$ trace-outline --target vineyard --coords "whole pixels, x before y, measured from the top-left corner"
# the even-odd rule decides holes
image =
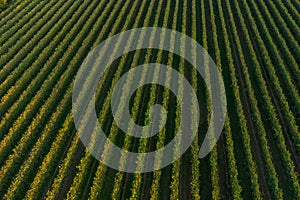
[[[18,0],[6,5],[0,12],[0,199],[149,199],[153,200],[162,199],[300,199],[300,12],[300,2],[296,0],[126,0],[50,0],[36,0],[28,1]],[[128,173],[113,169],[98,161],[82,143],[75,125],[72,109],[72,93],[76,75],[89,52],[103,41],[121,32],[140,27],[162,27],[178,31],[189,36],[203,46],[214,61],[223,79],[226,92],[227,110],[223,131],[216,145],[206,157],[199,159],[198,153],[205,136],[212,113],[208,90],[202,78],[188,61],[178,55],[159,49],[142,49],[126,53],[113,62],[99,81],[95,95],[95,108],[99,123],[110,141],[125,150],[135,152],[149,152],[163,147],[174,138],[180,122],[180,104],[170,90],[160,84],[147,84],[136,90],[130,101],[130,113],[133,121],[142,126],[149,124],[152,104],[161,104],[167,111],[166,124],[158,134],[149,138],[137,138],[120,131],[112,113],[111,102],[114,87],[123,74],[139,65],[147,63],[160,63],[170,66],[184,76],[190,83],[197,95],[201,116],[197,134],[192,144],[180,159],[159,170],[145,173]],[[165,86],[171,85],[172,71],[163,72],[157,69],[152,77],[144,70],[141,77],[130,77],[141,81],[166,77]],[[184,41],[168,40],[161,34],[160,46],[165,43],[187,45]],[[123,90],[116,91],[121,100],[122,93],[133,86],[128,78],[123,84]],[[156,39],[151,33],[138,39],[137,44]],[[113,157],[111,146],[105,145],[103,157]],[[112,56],[118,49],[112,49],[101,54],[99,58]],[[144,167],[150,163],[141,157],[137,167]],[[184,93],[183,82],[178,79],[178,93]],[[130,165],[121,156],[118,161],[121,166]],[[130,45],[136,39],[131,36],[125,45]],[[120,104],[120,113],[125,109],[126,104]],[[210,78],[209,68],[205,68],[206,76]],[[0,8],[7,2],[0,0]],[[81,87],[87,90],[88,82]],[[198,103],[190,100],[191,106]],[[176,144],[180,145],[182,141],[177,139]],[[128,126],[128,133],[134,127]],[[154,158],[160,160],[163,154]],[[190,128],[198,126],[194,122]]]

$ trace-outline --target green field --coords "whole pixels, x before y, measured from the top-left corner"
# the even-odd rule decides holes
[[[26,0],[16,0],[7,4],[0,12],[0,199],[149,199],[154,200],[161,199],[182,200],[198,199],[300,199],[300,9],[300,1],[296,0],[135,0]],[[90,51],[104,40],[118,33],[140,27],[162,27],[178,31],[191,37],[204,47],[215,62],[224,80],[227,100],[227,113],[223,132],[215,147],[205,158],[199,159],[198,154],[206,132],[211,114],[211,104],[204,81],[191,65],[178,55],[157,49],[143,49],[127,53],[116,60],[104,74],[105,76],[98,84],[95,107],[101,126],[112,142],[129,151],[146,152],[161,148],[173,138],[178,127],[180,119],[179,112],[180,105],[171,91],[160,85],[149,84],[137,90],[131,98],[130,109],[132,118],[137,124],[144,125],[149,122],[148,109],[154,104],[158,103],[164,106],[168,112],[166,126],[157,135],[145,140],[127,135],[119,129],[112,114],[110,104],[113,88],[121,76],[130,69],[142,64],[155,62],[171,66],[185,76],[197,93],[201,115],[198,134],[192,145],[182,157],[163,169],[146,173],[126,173],[108,167],[94,158],[81,142],[74,124],[72,109],[72,93],[75,77],[82,63]],[[158,70],[156,78],[164,76]],[[146,160],[141,165],[148,165]]]

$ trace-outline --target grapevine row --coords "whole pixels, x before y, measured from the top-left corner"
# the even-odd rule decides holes
[[[270,54],[273,59],[274,56],[276,66],[278,66],[278,71],[282,79],[281,84],[285,87],[286,91],[294,102],[296,102],[296,106],[298,105],[300,100],[297,88],[296,89],[291,80],[292,75],[287,72],[285,65],[273,40],[270,33],[266,27],[266,23],[262,17],[256,4],[252,1],[250,1],[255,10],[255,14],[262,25],[263,32],[262,36],[266,35],[265,36],[265,40],[270,47]],[[270,25],[274,28],[276,35],[278,38],[279,44],[280,49],[282,49],[285,56],[288,60],[288,65],[290,65],[291,73],[295,75],[295,77],[300,76],[300,70],[297,68],[298,64],[289,50],[285,41],[279,30],[276,26],[274,21],[271,19]],[[260,45],[265,56],[266,61],[265,61],[267,65],[272,65],[271,60],[266,48],[262,42],[259,42],[259,46]],[[254,30],[257,35],[258,30],[255,25]],[[258,40],[260,41],[262,40],[260,35],[258,35]],[[247,13],[251,11],[246,7],[245,8]],[[300,84],[299,83],[298,79],[294,79],[296,83]],[[296,109],[299,114],[299,105]],[[248,20],[253,21],[253,18]],[[270,15],[269,16],[270,19]]]
[[[291,184],[295,192],[295,197],[299,196],[299,184],[297,180],[297,174],[295,171],[295,167],[290,155],[285,144],[285,142],[284,138],[282,134],[282,128],[278,121],[276,117],[275,109],[268,94],[268,90],[267,89],[266,84],[263,78],[260,66],[256,57],[248,31],[245,25],[242,28],[245,35],[246,42],[250,50],[252,61],[254,65],[256,70],[255,71],[254,76],[260,86],[262,98],[263,98],[265,103],[264,104],[265,110],[271,122],[271,125],[274,132],[273,132],[277,140],[278,148],[280,149],[280,153],[282,157],[282,162],[285,166],[286,167],[286,171],[289,175]],[[241,11],[239,7],[239,5],[235,0],[234,3],[236,7],[238,16],[241,23],[245,24],[244,19],[242,16]]]
[[[173,200],[181,198],[180,194],[181,196],[180,190],[182,186],[180,182],[180,174],[182,171],[181,169],[183,164],[182,162],[182,158],[179,158],[172,163],[172,167],[171,174],[172,179],[169,187],[171,191],[169,199]],[[173,108],[176,110],[175,127],[177,139],[174,138],[174,143],[173,152],[179,152],[180,150],[181,141],[183,137],[183,133],[184,134],[180,128],[181,120],[181,114],[182,116],[181,110],[182,102],[181,102],[177,99],[176,103],[176,108]],[[180,58],[178,70],[179,72],[182,76],[178,78],[178,96],[182,97],[184,92],[183,82],[184,68],[184,62],[183,58]],[[186,19],[187,3],[185,0],[183,3],[183,8],[181,20],[181,32],[186,35]],[[180,46],[182,51],[181,54],[183,56],[186,43],[185,45],[185,41],[182,37],[180,41]],[[178,0],[176,3],[179,4]],[[176,153],[173,154],[176,155]]]
[[[294,140],[295,146],[296,144],[296,148],[299,152],[299,145],[300,140],[299,129],[296,124],[295,119],[292,112],[291,112],[285,96],[284,96],[282,88],[280,86],[279,81],[274,68],[270,63],[268,59],[266,62],[267,64],[267,68],[273,88],[274,86],[276,97],[277,95],[279,105],[282,110],[283,117],[286,119],[284,121],[283,124],[284,127],[286,122],[287,123],[289,128],[289,130],[288,130],[291,134]],[[243,4],[246,9],[246,13],[248,16],[249,20],[250,20],[259,42],[259,44],[266,56],[262,58],[267,59],[270,57],[267,57],[268,53],[267,53],[264,45],[263,44],[262,40],[252,17],[248,6],[244,0]],[[295,102],[300,102],[299,94],[298,96],[296,91],[295,94]],[[298,114],[300,110],[298,103],[296,103]],[[291,85],[289,89],[293,91],[293,87]],[[268,84],[268,82],[262,84],[264,84],[264,85]],[[288,78],[288,75],[284,76]],[[257,63],[258,65],[259,67],[259,63]],[[280,109],[279,112],[281,112]]]
[[[197,134],[191,146],[191,159],[192,175],[190,186],[191,184],[191,194],[193,199],[198,200],[200,199],[200,169],[199,170],[200,161],[198,157],[199,147],[198,141],[198,136]],[[192,3],[192,25],[191,23],[192,29],[191,38],[196,41],[197,39],[197,23],[196,21],[197,17],[196,4],[196,0],[193,0]],[[192,86],[195,93],[197,94],[198,88],[197,72],[193,65],[192,74]],[[198,102],[197,99],[192,99],[192,108],[196,106],[197,106]],[[192,52],[193,59],[196,64],[197,62],[197,56],[196,52]],[[193,121],[191,125],[191,130],[192,130],[199,125]],[[195,117],[196,113],[192,112],[191,117],[192,120]]]
[[[162,192],[163,192],[160,188],[160,182],[162,170],[158,170],[153,172],[154,173],[152,182],[151,187],[151,200],[154,200],[159,199],[161,191]],[[160,134],[156,145],[156,149],[161,149],[164,145],[165,140],[167,132],[166,127],[163,127],[163,128]],[[174,15],[172,25],[172,29],[176,30],[177,24],[178,22],[177,17],[179,13],[179,3],[177,0],[175,3]],[[167,108],[169,103],[169,90],[164,90],[163,97],[163,105],[166,109]],[[174,58],[172,54],[170,53],[169,52],[167,64],[168,66],[172,66],[174,64],[173,59]],[[164,155],[159,155],[155,158],[155,162],[161,163],[160,162]],[[166,75],[167,78],[166,83],[170,82],[171,73],[168,69],[168,71]],[[175,38],[171,37],[173,38],[170,38],[170,44],[175,44]],[[169,13],[169,5],[166,10],[166,13]],[[170,84],[171,83],[167,84],[166,85],[166,86]]]
[[[22,17],[26,14],[25,13],[32,9],[34,6],[38,5],[38,2],[26,1],[17,1],[4,11],[0,12],[0,27],[5,27],[3,26],[12,20],[13,20],[16,22]],[[2,33],[7,30],[1,28],[1,33]]]
[[[50,3],[43,2],[36,8],[37,10],[33,9],[32,11],[28,13],[28,16],[24,16],[23,20],[27,19],[31,19],[28,23],[22,24],[17,24],[20,26],[14,26],[8,31],[4,33],[3,34],[0,41],[2,52],[5,53],[9,52],[10,54],[5,57],[4,62],[2,59],[1,62],[7,63],[11,57],[15,55],[16,49],[15,44],[22,44],[22,46],[17,46],[18,48],[17,49],[20,50],[20,47],[24,46],[32,37],[39,30],[43,27],[56,11],[60,7],[66,2],[63,1],[59,3],[54,1]],[[12,24],[8,24],[9,27]],[[24,40],[19,40],[22,39]]]
[[[5,158],[5,152],[4,148],[10,149],[10,144],[14,145],[14,141],[18,141],[19,136],[22,132],[30,123],[32,119],[36,114],[44,100],[47,100],[42,97],[49,95],[49,88],[51,89],[58,82],[56,82],[66,69],[64,66],[71,60],[73,54],[69,54],[64,60],[62,59],[59,60],[56,66],[47,78],[47,79],[40,89],[25,108],[22,114],[18,116],[18,120],[14,122],[13,126],[9,129],[9,133],[5,135],[4,139],[1,142],[1,152],[2,156],[1,159]],[[9,113],[4,117],[6,117],[5,121],[4,125],[9,124],[8,119],[13,120],[10,118],[8,116],[14,117],[14,115],[10,115],[18,111],[18,109],[21,106],[18,101],[11,109]],[[24,101],[29,100],[30,94],[27,89],[27,97],[23,95],[20,99],[20,103],[24,103]],[[69,33],[76,35],[79,30],[81,26],[76,26]],[[36,81],[32,81],[32,85],[28,88],[31,89],[38,83]],[[71,51],[70,46],[68,39],[64,45],[69,48],[69,51]],[[46,65],[45,70],[48,67],[51,69],[53,67],[53,63],[49,62],[49,66]],[[78,25],[84,22],[84,18],[78,21]],[[51,61],[58,59],[60,57],[54,57]],[[90,8],[85,15],[87,16],[88,12],[92,11]],[[85,6],[82,7],[85,8]],[[76,20],[76,18],[73,19]],[[22,104],[25,105],[27,104]]]
[[[134,179],[132,185],[131,191],[131,195],[130,199],[133,200],[139,198],[141,198],[143,194],[141,194],[141,189],[143,181],[142,180],[142,174],[138,173],[134,174]],[[155,85],[155,84],[151,86],[150,91],[150,95],[148,103],[148,105],[146,105],[146,111],[145,115],[146,115],[144,124],[149,124],[150,118],[153,114],[154,113],[150,113],[149,108],[156,103],[156,99],[157,85]],[[138,148],[138,152],[145,152],[147,151],[147,147],[151,144],[151,141],[148,142],[149,138],[141,138],[139,141]],[[139,156],[138,159],[138,163],[137,168],[139,169],[143,169],[145,164],[147,164],[145,159],[144,161],[144,156]],[[155,17],[153,26],[157,28],[158,25],[160,14],[161,13],[157,12]],[[156,69],[153,75],[153,82],[157,81],[159,77],[159,68],[156,68]],[[152,49],[148,50],[146,54],[145,63],[148,63],[151,59],[151,53]],[[161,63],[162,57],[162,53],[164,53],[160,50],[157,55],[157,58],[155,63]],[[159,40],[160,40],[160,44],[159,44],[161,48],[163,47],[165,39],[163,34],[161,34]],[[169,13],[165,12],[163,19],[163,24],[167,23]],[[136,98],[135,101],[136,99],[137,104],[144,104],[144,102],[143,101]],[[162,4],[163,1],[159,1],[158,11],[159,10],[161,10]],[[154,39],[151,34],[150,39],[150,44],[153,39]],[[156,112],[158,111],[152,110],[152,112]],[[134,105],[133,108],[134,110]],[[148,132],[150,131],[149,129]]]
[[[2,98],[0,113],[2,117],[3,121],[1,121],[1,131],[5,132],[10,126],[16,118],[24,110],[19,108],[25,108],[31,99],[31,94],[37,92],[49,73],[55,69],[55,66],[60,58],[68,47],[69,42],[73,38],[69,37],[65,37],[64,32],[58,32],[50,44],[45,49],[45,53],[40,54],[40,55],[35,61],[32,65],[30,69],[27,70],[17,82],[16,84],[9,89],[6,95]],[[77,33],[79,29],[79,26],[72,30],[71,29],[73,26],[74,20],[79,19],[79,18],[84,10],[88,5],[83,6],[82,8],[78,9],[79,3],[72,5],[75,7],[71,7],[66,15],[61,18],[62,22],[66,24],[64,26],[61,31],[67,31],[71,33],[69,34]],[[53,36],[60,27],[60,23],[58,23],[45,39],[52,38],[48,36]],[[39,98],[39,102],[42,103],[42,100],[46,99],[49,93],[45,92],[42,96],[44,98]],[[74,13],[73,18],[66,22],[65,19]],[[80,26],[85,21],[81,20],[77,20]],[[40,69],[40,63],[45,63],[43,68]],[[51,53],[56,47],[56,51],[51,55]],[[61,68],[61,74],[65,69],[66,68]],[[35,103],[36,107],[38,108],[40,104]],[[25,67],[27,65],[22,65]],[[39,71],[36,76],[37,71]],[[6,114],[3,116],[4,112]],[[56,79],[52,79],[55,81]],[[77,10],[75,13],[76,8]],[[58,43],[63,42],[60,44]],[[51,83],[54,84],[55,82]]]
[[[136,95],[134,99],[134,104],[132,108],[132,118],[134,122],[138,117],[139,106],[141,109],[144,103],[141,99],[142,99],[142,89],[138,89]],[[122,172],[117,172],[117,173],[114,180],[114,186],[112,190],[111,198],[116,198],[120,197],[120,188],[124,177],[124,173]],[[154,5],[155,1],[151,2],[147,10],[143,24],[145,26],[149,26],[150,21],[150,17],[155,4]],[[130,146],[134,146],[136,144],[131,145],[131,139],[130,137],[126,135],[124,143],[123,148],[129,150]],[[138,58],[142,56],[141,52],[136,52],[133,57],[133,63],[131,63],[131,68],[135,67],[137,64]],[[122,113],[125,108],[124,101],[120,100],[121,103],[118,105],[118,109],[117,112]],[[128,78],[125,83],[122,91],[127,90],[129,90],[131,82]],[[125,166],[126,164],[123,155],[122,155],[120,159],[120,166]],[[150,59],[149,54],[149,49],[146,54],[145,63],[149,63]],[[145,41],[144,36],[140,36],[137,44],[140,44]],[[145,79],[147,74],[145,70],[141,76],[143,77],[138,77],[141,81]],[[111,129],[110,133],[116,135],[117,133],[115,128]],[[128,128],[128,132],[132,132],[133,127],[129,126]],[[157,18],[154,20],[154,24],[155,22],[159,16],[159,12],[157,12],[156,17]],[[141,11],[140,15],[144,11],[141,8]],[[122,100],[123,99],[123,95],[120,95]],[[143,6],[140,7],[143,8],[145,7]],[[149,40],[151,41],[153,38]],[[112,125],[115,126],[115,124]]]
[[[87,180],[89,175],[89,173],[88,169],[90,168],[93,163],[92,162],[92,157],[87,151],[83,160],[83,161],[80,166],[80,170],[76,175],[73,181],[73,183],[71,187],[67,196],[67,198],[73,198],[77,196],[81,196],[82,192],[83,193],[82,189],[78,190]],[[107,114],[104,113],[106,113],[109,106],[108,96],[112,95],[110,94],[106,95],[106,100],[103,106],[104,111],[106,111],[101,114],[100,112],[100,120],[99,118],[100,124],[103,124],[103,120],[105,120]],[[111,36],[118,30],[115,29],[119,28],[119,24],[121,23],[121,18],[118,18],[113,27],[110,33],[110,37]],[[129,0],[122,8],[121,12],[120,10],[120,15],[126,14],[125,13],[127,9],[130,4]],[[133,13],[134,9],[137,4],[135,1],[126,19],[130,19]],[[120,68],[118,69],[119,73],[117,71],[113,81],[114,82],[116,83],[117,78],[116,80],[115,78],[119,76],[117,74],[121,73],[122,69]],[[129,25],[130,21],[130,20],[126,20],[124,25],[123,27],[123,31]],[[103,178],[104,174],[105,176],[105,171],[97,178]],[[102,168],[99,166],[105,167],[103,164],[99,164],[98,168]],[[102,59],[101,57],[105,54],[101,54],[99,59],[98,60]],[[83,91],[86,91],[85,86],[83,86]],[[99,85],[103,84],[103,80],[102,82],[100,81]],[[90,73],[91,75],[96,74],[94,73]],[[113,12],[111,15],[115,15]],[[98,191],[95,195],[100,192]],[[124,65],[119,65],[122,66],[126,66]],[[104,80],[105,78],[101,79]],[[114,54],[114,52],[111,53]],[[86,86],[89,87],[89,85]]]
[[[24,135],[19,143],[17,152],[25,154],[27,150],[34,142],[34,138],[36,138],[38,133],[39,129],[43,128],[42,124],[43,125],[47,118],[45,116],[49,115],[55,106],[59,102],[56,102],[60,99],[60,95],[64,91],[66,87],[69,83],[71,78],[73,77],[75,72],[76,72],[76,68],[68,68],[66,72],[60,77],[62,81],[59,81],[56,85],[58,86],[52,89],[53,94],[53,98],[48,99],[40,110],[39,114],[34,120],[28,130],[27,134]],[[69,45],[69,49],[66,51],[66,55],[69,55],[65,59],[61,59],[58,65],[62,68],[68,64],[67,62],[71,59],[74,49],[79,45],[81,41],[84,37],[88,29],[83,29],[81,33],[77,38],[79,39],[74,41],[74,43]],[[12,167],[16,167],[15,161],[17,162],[18,154],[11,154],[10,158],[6,162],[6,166],[0,169],[8,173],[12,173],[12,170],[8,170]],[[54,73],[51,77],[51,74],[49,78],[50,81]],[[47,87],[47,83],[43,86]],[[73,60],[73,61],[80,62],[77,60]],[[3,178],[5,173],[0,173],[3,174]],[[94,23],[89,23],[90,25]],[[12,158],[17,157],[14,159]],[[69,97],[70,100],[70,94]],[[6,179],[7,181],[7,176]]]
[[[273,193],[275,198],[281,199],[282,197],[282,190],[279,188],[277,175],[272,161],[272,157],[270,152],[269,150],[268,143],[266,137],[266,133],[261,118],[260,113],[257,107],[257,101],[256,101],[248,74],[245,75],[246,81],[246,83],[248,90],[247,90],[249,94],[250,104],[253,110],[254,120],[255,123],[257,128],[257,133],[259,134],[260,138],[261,146],[266,164],[266,169],[270,175],[269,174],[270,179],[269,182]],[[227,33],[227,32],[224,21],[220,21],[222,22],[222,27],[224,34],[225,32],[224,37],[227,51],[230,52],[227,54],[227,58],[229,61],[230,72],[232,83],[232,87],[234,87],[235,94],[235,98],[239,96],[238,91],[238,83],[236,78],[235,71],[233,64],[233,59],[231,56],[231,52],[229,44],[229,39]],[[241,59],[242,61],[241,65],[245,66],[243,55],[240,50],[242,49],[238,43],[238,50],[240,51],[239,55],[241,55]],[[219,3],[219,7],[220,9],[220,5]]]
[[[41,39],[45,36],[63,15],[67,9],[71,6],[72,2],[65,3],[62,7],[63,2],[61,2],[56,4],[56,6],[52,6],[49,11],[47,15],[40,19],[39,23],[26,32],[25,38],[18,38],[17,42],[12,44],[14,44],[14,46],[8,49],[8,52],[4,51],[6,49],[2,47],[3,49],[3,54],[0,58],[0,65],[3,67],[0,72],[2,75],[0,79],[1,83],[0,88],[2,90],[3,85],[8,84],[6,83],[12,84],[10,79],[15,78],[20,76],[20,72],[24,72],[24,68],[23,70],[16,68],[21,61],[26,58],[29,52],[33,51],[31,55],[31,61],[34,61],[33,57],[36,57],[40,51],[44,48],[47,43],[43,44],[37,45]],[[34,51],[34,49],[39,49],[39,51]],[[36,33],[37,29],[40,32]],[[2,92],[1,96],[4,94]],[[48,18],[51,17],[51,20]],[[30,62],[27,63],[30,64]]]
[[[17,6],[22,10],[17,10],[11,11],[11,13],[9,14],[15,13],[15,16],[12,16],[8,15],[2,19],[1,17],[1,19],[0,26],[1,24],[1,29],[0,33],[3,34],[7,34],[7,32],[11,32],[12,34],[19,30],[20,28],[28,22],[30,21],[31,17],[40,12],[43,7],[41,7],[47,5],[47,3],[45,2],[26,2],[28,3],[23,3],[22,6]],[[6,41],[1,38],[0,42],[1,41],[0,45],[1,45]],[[32,11],[32,13],[29,12]],[[19,29],[16,28],[19,27]]]

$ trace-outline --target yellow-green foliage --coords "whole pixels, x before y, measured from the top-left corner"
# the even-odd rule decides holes
[[[7,2],[7,0],[0,0],[0,10]]]

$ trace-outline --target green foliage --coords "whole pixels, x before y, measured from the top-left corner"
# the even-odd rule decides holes
[[[132,28],[152,26],[179,29],[196,40],[200,38],[205,49],[209,50],[226,82],[226,91],[234,105],[229,105],[233,110],[227,114],[223,133],[224,145],[212,150],[209,159],[202,162],[198,157],[200,140],[196,137],[190,149],[191,155],[187,158],[191,161],[189,183],[191,199],[199,199],[203,191],[210,190],[208,196],[213,199],[223,199],[223,189],[230,189],[228,196],[234,199],[243,199],[248,189],[244,187],[243,172],[249,177],[249,186],[253,199],[260,199],[268,197],[260,190],[266,187],[272,199],[294,198],[300,199],[299,176],[296,169],[297,163],[294,158],[300,152],[300,140],[298,118],[300,111],[300,99],[298,86],[300,82],[299,56],[300,22],[300,3],[295,0],[280,1],[246,0],[235,0],[149,1],[69,0],[43,1],[16,1],[7,6],[7,0],[0,0],[0,75],[0,198],[9,199],[52,199],[66,198],[71,199],[87,198],[92,199],[102,199],[107,189],[104,182],[110,178],[113,185],[108,196],[112,199],[120,199],[123,193],[127,199],[141,199],[146,186],[151,200],[155,200],[166,195],[173,200],[181,198],[182,181],[180,171],[186,164],[180,159],[173,163],[171,170],[165,174],[160,170],[153,172],[150,184],[145,184],[144,174],[134,174],[130,179],[125,179],[126,174],[122,172],[113,172],[103,164],[97,162],[87,150],[82,153],[82,145],[74,127],[71,105],[73,80],[82,61],[91,49],[107,38],[115,34]],[[189,75],[193,89],[199,93],[199,83],[196,70],[185,71],[183,58],[178,62],[170,52],[147,50],[145,54],[139,51],[121,58],[111,80],[111,87],[105,97],[99,115],[99,122],[109,131],[109,139],[113,142],[119,142],[119,129],[114,121],[111,127],[104,125],[112,119],[110,111],[110,101],[113,89],[123,72],[136,66],[142,58],[146,64],[153,61],[153,57],[157,56],[155,62],[167,61],[168,66],[177,65],[181,74]],[[156,102],[157,85],[152,85],[150,95],[143,99],[143,89],[137,90],[132,109],[132,118],[138,121],[141,106],[148,108]],[[129,150],[136,144],[139,152],[145,152],[152,141],[145,139],[134,139],[126,135],[123,148]],[[180,102],[170,105],[170,90],[163,90],[163,107],[174,109],[176,113],[175,124],[177,130],[180,123]],[[156,148],[162,148],[171,131],[164,126],[157,139]],[[201,164],[207,165],[209,172],[208,187],[201,188],[204,180],[200,173]],[[96,95],[100,97],[105,89],[105,82],[110,75],[107,70],[101,80]],[[88,61],[97,64],[106,56],[116,53],[116,48],[111,52],[101,53],[95,61]],[[169,179],[168,194],[161,188],[162,176]],[[106,143],[102,159],[110,159],[111,149]],[[166,75],[165,85],[169,85],[172,74],[169,70]],[[131,90],[130,77],[124,84],[124,90]],[[171,38],[169,43],[179,42],[184,50],[185,42]],[[150,111],[147,108],[146,118],[139,118],[148,124]],[[82,86],[82,90],[87,90],[90,84],[87,80]],[[139,167],[144,167],[147,163],[140,157]],[[121,101],[119,112],[125,110],[125,103]],[[240,134],[241,144],[236,144],[236,134]],[[142,36],[138,42],[155,38]],[[122,156],[119,162],[124,166],[128,164]],[[141,80],[147,79],[147,70],[144,70]],[[179,92],[183,93],[182,83],[179,79]],[[226,186],[222,182],[225,178],[220,174],[226,172]],[[155,161],[160,161],[164,155],[158,154]],[[194,106],[199,102],[193,98],[190,103]],[[212,115],[208,99],[208,116]],[[244,155],[245,161],[241,161],[240,150]],[[127,42],[127,46],[134,40],[133,36]],[[156,70],[155,78],[159,78],[160,72]],[[98,143],[92,135],[93,146]],[[209,69],[205,68],[206,75],[209,79]],[[162,33],[161,46],[165,39]],[[192,59],[201,59],[194,54]],[[126,191],[121,190],[126,183]],[[198,125],[192,122],[191,128]],[[179,137],[176,144],[182,143]],[[90,76],[97,74],[94,70]],[[275,143],[269,140],[275,138]],[[179,151],[176,145],[174,151]],[[114,177],[107,176],[114,173]]]
[[[0,11],[1,9],[2,8],[6,5],[7,1],[5,0],[0,0]]]

